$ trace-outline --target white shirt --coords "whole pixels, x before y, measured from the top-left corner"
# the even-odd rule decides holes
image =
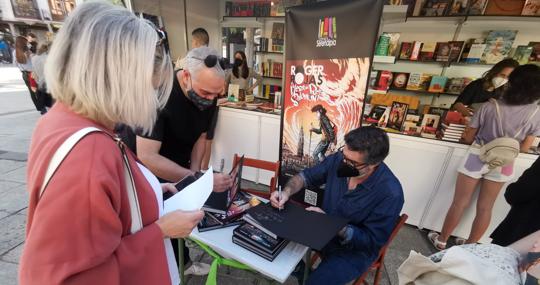
[[[159,217],[163,216],[163,193],[161,185],[155,175],[154,175],[145,167],[137,162],[138,166],[145,177],[153,189],[158,203],[159,213]],[[171,280],[171,284],[180,284],[180,279],[178,270],[178,266],[176,262],[174,253],[170,239],[164,239],[164,243],[165,247],[168,266],[170,276]]]

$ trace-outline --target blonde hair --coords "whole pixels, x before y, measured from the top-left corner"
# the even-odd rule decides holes
[[[159,38],[154,26],[146,20],[137,17],[126,9],[103,2],[88,2],[80,5],[72,12],[56,36],[49,53],[45,67],[45,79],[49,91],[56,100],[67,105],[75,112],[103,124],[112,123],[121,123],[147,132],[151,131],[157,117],[157,111],[165,105],[172,87],[173,72],[169,56],[162,46],[157,45]],[[159,89],[155,90],[153,82],[159,82]]]

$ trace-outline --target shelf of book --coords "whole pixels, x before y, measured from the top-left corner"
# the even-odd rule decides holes
[[[445,92],[431,92],[423,90],[415,90],[401,89],[391,88],[386,91],[382,90],[380,90],[368,89],[367,95],[380,94],[387,94],[391,92],[405,92],[410,93],[421,94],[437,96],[441,95],[448,96],[459,96],[460,94],[451,93]]]
[[[262,76],[262,78],[271,79],[282,80],[282,77],[267,76]]]
[[[408,16],[403,22],[417,22],[436,21],[440,23],[446,23],[450,24],[471,22],[486,21],[509,22],[515,21],[524,22],[540,22],[540,16],[525,16],[493,15],[471,15],[467,16]]]

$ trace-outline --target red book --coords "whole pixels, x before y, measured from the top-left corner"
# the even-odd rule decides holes
[[[329,24],[328,18],[325,17],[324,23],[325,21],[324,28],[324,35],[325,37],[328,36]]]

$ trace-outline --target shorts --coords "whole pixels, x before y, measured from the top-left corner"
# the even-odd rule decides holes
[[[216,107],[213,113],[209,127],[209,128],[206,135],[206,139],[209,140],[213,140],[217,123],[218,118],[219,106],[216,106]]]
[[[493,169],[489,169],[488,165],[481,161],[479,156],[480,150],[480,146],[477,144],[473,144],[468,150],[463,160],[458,168],[458,172],[470,177],[477,179],[484,179],[489,180],[495,182],[509,182],[514,176],[514,163],[502,167],[498,167]]]

